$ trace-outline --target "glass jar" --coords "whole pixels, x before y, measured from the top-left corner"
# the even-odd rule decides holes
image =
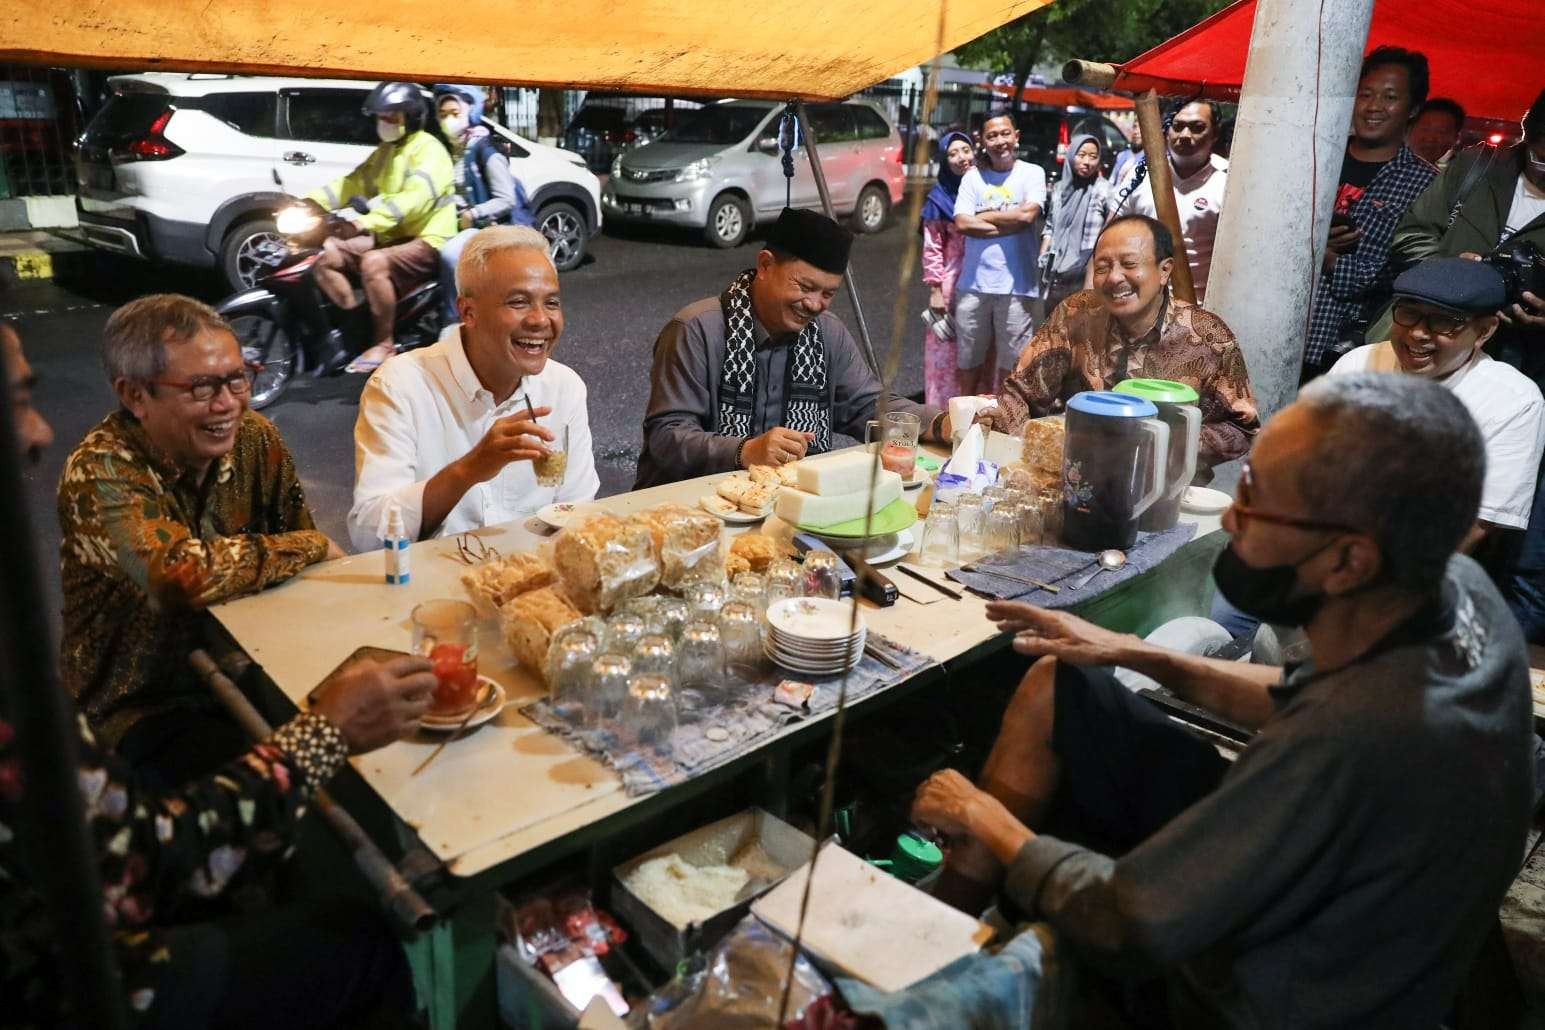
[[[651,634],[645,636],[639,641],[632,658],[634,674],[653,674],[665,676],[674,680],[676,671],[674,645],[670,639],[662,635]]]
[[[1020,546],[1040,545],[1043,541],[1043,518],[1038,498],[1026,495],[1027,499],[1018,505],[1020,516]]]
[[[601,644],[593,634],[586,632],[577,632],[565,636],[560,643],[554,665],[549,691],[550,705],[556,714],[573,723],[582,723],[590,690],[591,671]]]
[[[1046,544],[1060,543],[1063,527],[1063,496],[1061,484],[1042,488],[1037,495],[1038,504],[1042,518],[1042,542]]]
[[[605,650],[616,654],[631,655],[639,640],[645,635],[647,627],[641,616],[625,611],[614,615],[607,621],[607,631],[604,643]]]
[[[726,592],[721,584],[714,582],[700,582],[691,584],[687,589],[686,598],[689,608],[689,618],[693,621],[713,621],[717,619],[719,611],[726,599]]]
[[[985,551],[990,554],[1016,551],[1019,546],[1019,513],[1013,504],[999,503],[986,515]]]
[[[965,493],[957,496],[955,501],[959,538],[960,559],[969,561],[983,554],[984,544],[983,536],[985,529],[985,500],[980,493]]]
[[[804,566],[804,595],[812,597],[824,597],[835,600],[839,598],[841,593],[841,575],[837,557],[832,551],[814,550],[806,555]]]
[[[724,655],[720,630],[717,624],[705,622],[691,622],[684,627],[677,657],[677,673],[678,695],[682,709],[702,710],[722,701],[725,682]]]
[[[742,572],[735,576],[730,593],[730,599],[750,605],[760,613],[764,608],[765,603],[766,581],[762,575],[754,572]]]
[[[804,571],[800,564],[788,558],[778,558],[769,565],[765,578],[765,601],[768,608],[780,600],[803,596]]]
[[[593,729],[616,724],[621,715],[632,673],[631,659],[623,654],[607,653],[597,657],[592,664],[589,695],[585,707],[587,728]]]
[[[732,681],[753,681],[759,677],[764,663],[760,615],[754,607],[741,602],[729,602],[721,609],[719,626],[727,673]]]
[[[956,568],[960,563],[960,548],[957,510],[954,505],[935,500],[930,508],[924,524],[922,544],[918,551],[922,564],[945,568]]]
[[[646,619],[646,623],[649,633],[664,636],[675,642],[680,638],[683,627],[691,620],[691,610],[689,604],[684,600],[677,598],[660,598]]]
[[[641,674],[632,676],[629,682],[622,717],[625,732],[641,746],[650,747],[661,753],[670,754],[671,740],[677,725],[677,711],[670,680],[664,676],[652,674]]]

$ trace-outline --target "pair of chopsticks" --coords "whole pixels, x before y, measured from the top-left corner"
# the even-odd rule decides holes
[[[435,748],[410,774],[410,778],[419,774],[441,753],[448,744],[461,738],[471,720],[493,696],[494,691],[491,685],[485,684],[481,687],[474,704],[464,717],[454,732],[445,736]]]
[[[915,580],[919,581],[946,596],[957,601],[962,599],[962,595],[956,591],[941,585],[929,577],[915,570],[904,563],[896,563],[895,568]]]
[[[867,639],[863,648],[863,652],[895,671],[900,671],[905,668],[905,664],[888,651]]]

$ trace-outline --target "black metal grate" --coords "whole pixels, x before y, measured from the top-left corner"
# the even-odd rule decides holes
[[[85,122],[73,73],[65,70],[29,66],[0,64],[0,199],[33,195],[66,195],[75,193],[77,183],[73,158],[75,142]]]

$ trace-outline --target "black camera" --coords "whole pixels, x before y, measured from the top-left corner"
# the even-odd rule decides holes
[[[1507,307],[1522,302],[1523,293],[1528,292],[1545,301],[1545,254],[1531,241],[1515,239],[1502,245],[1496,250],[1482,259],[1498,271],[1504,282]]]

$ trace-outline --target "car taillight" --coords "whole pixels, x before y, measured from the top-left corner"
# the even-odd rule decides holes
[[[1058,140],[1055,157],[1055,161],[1059,164],[1064,163],[1068,146],[1070,142],[1070,130],[1068,120],[1064,118],[1059,122]]]
[[[169,109],[158,115],[143,135],[129,142],[123,153],[124,160],[152,161],[169,159],[181,155],[185,152],[162,135],[171,118],[173,111]]]
[[[623,132],[622,139],[623,143],[632,143],[636,141],[637,137],[636,131],[631,130]]]

